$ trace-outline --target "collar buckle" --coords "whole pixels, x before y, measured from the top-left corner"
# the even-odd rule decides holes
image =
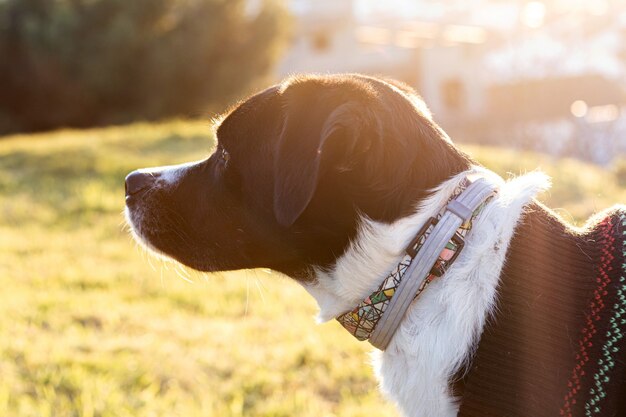
[[[414,258],[428,236],[433,227],[436,226],[439,220],[435,217],[430,217],[426,223],[422,227],[405,249],[405,253],[412,258]]]

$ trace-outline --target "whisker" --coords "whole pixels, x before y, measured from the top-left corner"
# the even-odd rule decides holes
[[[185,269],[191,276],[194,280],[194,282],[197,282],[200,278],[201,280],[202,276],[200,272],[196,270],[186,266],[185,265]]]
[[[154,272],[157,272],[157,270],[153,263],[152,262],[152,257],[147,257],[147,262],[151,268]],[[144,254],[145,256],[145,251]]]
[[[175,268],[175,272],[185,281],[193,284],[195,282],[191,280],[188,274],[180,265],[181,264],[177,264],[177,267]]]
[[[246,273],[246,302],[244,312],[244,316],[247,316],[248,311],[249,299],[249,294],[250,290],[249,283],[249,278],[246,270],[245,275]]]
[[[255,277],[255,283],[261,297],[263,303],[265,304],[265,299],[262,288],[261,289],[262,282],[259,286],[260,281],[258,277]]]

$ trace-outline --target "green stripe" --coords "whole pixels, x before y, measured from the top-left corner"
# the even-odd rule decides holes
[[[585,405],[585,416],[590,417],[600,414],[601,410],[600,402],[607,396],[605,388],[610,381],[610,372],[615,368],[615,361],[614,357],[619,351],[619,347],[618,342],[625,336],[620,327],[626,324],[626,261],[622,266],[622,273],[619,279],[620,286],[617,292],[618,302],[613,307],[615,312],[613,316],[610,320],[610,328],[606,334],[607,340],[602,349],[603,355],[598,361],[598,371],[594,376],[594,385],[590,390],[590,398]],[[622,253],[625,260],[626,258],[626,231],[624,229],[622,241]],[[626,229],[626,215],[621,214],[620,219],[623,227]]]

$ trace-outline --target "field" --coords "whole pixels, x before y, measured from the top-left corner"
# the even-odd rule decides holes
[[[315,305],[302,288],[285,278],[266,271],[246,271],[230,274],[202,275],[154,260],[137,247],[123,226],[124,176],[137,167],[177,163],[209,155],[213,145],[208,124],[175,121],[161,124],[137,124],[123,127],[12,137],[0,141],[0,312],[0,416],[186,416],[304,416],[363,416],[376,409],[377,415],[395,416],[397,411],[380,397],[369,363],[368,345],[356,342],[335,323],[314,325]],[[617,202],[626,202],[626,190],[610,172],[572,160],[558,161],[542,156],[470,146],[464,148],[489,167],[503,175],[541,168],[554,177],[554,188],[541,198],[566,218],[579,223],[591,213]]]

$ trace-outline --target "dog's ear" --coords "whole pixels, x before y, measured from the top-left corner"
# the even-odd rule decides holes
[[[278,144],[274,168],[274,212],[278,223],[284,226],[290,226],[297,220],[306,208],[314,195],[322,170],[331,166],[339,167],[344,163],[341,159],[349,156],[355,148],[364,127],[356,103],[348,102],[329,109],[328,106],[315,106],[318,110],[301,105],[300,109],[290,109],[287,114]],[[370,146],[363,139],[359,144],[359,150],[364,151]]]

